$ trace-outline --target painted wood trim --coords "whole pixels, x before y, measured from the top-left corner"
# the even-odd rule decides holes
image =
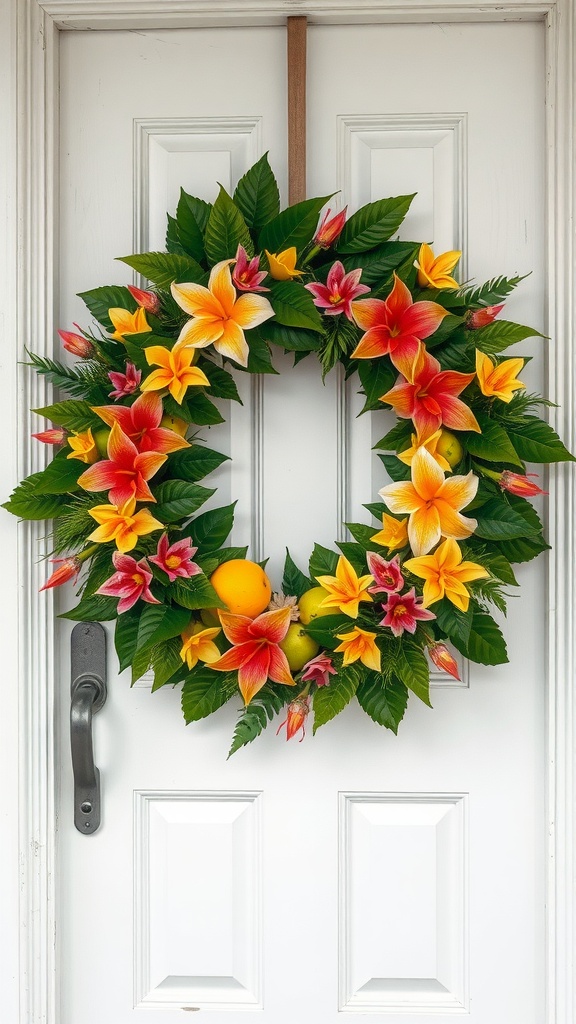
[[[575,330],[572,226],[574,209],[575,14],[572,0],[497,4],[455,0],[440,4],[427,0],[411,0],[390,4],[385,0],[315,0],[296,4],[288,0],[226,0],[215,10],[211,0],[99,0],[5,0],[18,25],[18,53],[12,76],[18,102],[18,143],[14,166],[17,179],[19,238],[17,268],[9,265],[4,279],[13,295],[19,292],[15,333],[7,333],[6,358],[18,359],[32,336],[37,351],[50,346],[53,333],[54,252],[56,215],[54,146],[56,138],[58,29],[165,28],[192,25],[281,23],[288,13],[305,14],[315,22],[545,20],[547,31],[547,95],[549,332],[555,339],[549,361],[549,393],[561,406],[551,417],[571,448],[576,444],[576,360],[571,348]],[[20,716],[18,768],[21,803],[20,831],[21,897],[19,920],[5,923],[11,935],[20,935],[20,1024],[58,1024],[54,938],[55,924],[55,868],[54,689],[53,614],[50,597],[37,595],[40,577],[34,528],[18,528],[18,580],[14,600],[18,602],[21,626],[18,639]],[[576,583],[566,567],[574,566],[576,480],[569,466],[561,466],[553,473],[549,531],[554,550],[550,558],[548,729],[549,870],[548,875],[548,983],[546,1024],[575,1024],[573,968],[576,913],[574,902],[574,797],[576,712],[574,703]],[[18,475],[37,470],[40,456],[26,442],[31,430],[29,407],[44,402],[40,386],[20,370],[17,421],[24,440]],[[12,354],[7,349],[14,336]]]

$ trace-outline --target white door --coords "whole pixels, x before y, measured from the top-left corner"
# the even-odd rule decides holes
[[[335,1024],[365,1011],[390,1024],[411,1018],[443,1024],[463,1013],[475,1024],[541,1024],[544,1012],[544,648],[545,560],[519,570],[521,598],[511,601],[506,628],[511,664],[501,668],[464,667],[464,686],[436,679],[432,712],[413,698],[397,738],[374,725],[356,705],[302,744],[284,742],[272,724],[257,742],[225,760],[237,710],[231,704],[214,717],[184,729],[177,691],[151,692],[116,674],[111,653],[108,703],[95,720],[96,759],[102,774],[103,821],[94,837],[74,830],[68,735],[69,623],[60,629],[58,894],[59,1024],[166,1024],[182,1010],[209,1011],[213,1024],[231,1024],[251,1014],[265,1024]],[[418,191],[403,237],[432,240],[438,249],[465,248],[467,277],[534,272],[509,304],[510,318],[544,327],[544,30],[542,24],[479,24],[312,26],[309,32],[309,195],[342,189],[350,211],[377,197]],[[75,292],[129,278],[113,257],[162,246],[165,209],[174,209],[179,187],[213,200],[218,180],[228,188],[267,149],[286,196],[285,36],[283,27],[61,33],[59,300],[58,327],[88,322]],[[310,358],[291,371],[290,359],[278,357],[282,376],[240,381],[245,405],[224,410],[227,423],[204,433],[211,445],[233,454],[233,468],[215,473],[219,505],[240,498],[234,542],[259,545],[278,586],[284,547],[305,564],[314,540],[332,546],[345,516],[368,521],[362,507],[386,481],[369,454],[383,421],[354,418],[360,406],[355,382],[345,391],[334,373],[324,387]],[[529,386],[541,388],[541,362],[535,345]]]

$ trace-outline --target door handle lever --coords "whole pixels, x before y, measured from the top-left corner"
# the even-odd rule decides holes
[[[101,816],[100,774],[94,763],[92,732],[92,717],[105,703],[107,694],[106,681],[106,633],[102,626],[95,622],[79,622],[74,628],[71,635],[71,664],[72,670],[70,724],[72,762],[74,781],[74,825],[84,834],[92,834],[99,828]]]

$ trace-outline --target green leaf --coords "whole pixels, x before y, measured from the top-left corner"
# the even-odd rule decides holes
[[[296,596],[299,600],[303,594],[314,586],[313,582],[295,565],[287,547],[282,583],[282,590],[285,595],[290,596]]]
[[[314,716],[313,735],[322,726],[339,714],[350,701],[357,691],[361,678],[361,674],[356,665],[351,665],[345,668],[340,668],[336,676],[330,676],[330,684],[319,688],[314,692],[313,703]]]
[[[210,393],[212,397],[236,401],[242,404],[234,378],[228,371],[206,359],[201,359],[198,365],[208,377],[210,384]]]
[[[165,241],[166,252],[173,254],[186,255],[186,251],[180,241],[177,221],[175,217],[173,217],[169,214],[167,214],[167,227]]]
[[[2,506],[10,513],[24,520],[40,520],[53,518],[62,514],[66,508],[66,495],[38,495],[36,491],[36,483],[42,474],[38,473],[28,477],[15,488],[10,497]]]
[[[388,279],[391,275],[393,270],[397,269],[403,262],[415,259],[419,249],[419,245],[411,242],[389,241],[379,246],[368,253],[364,252],[345,257],[342,261],[346,272],[362,268],[361,283],[371,287]],[[329,263],[318,269],[320,275],[326,274],[333,264]]]
[[[233,740],[228,756],[229,757],[239,749],[256,739],[266,727],[271,720],[282,711],[286,703],[286,697],[274,690],[265,686],[242,712],[234,731]]]
[[[199,425],[212,425],[224,422],[224,418],[214,403],[201,391],[196,389],[193,394],[188,397],[185,403],[192,423]]]
[[[108,331],[114,331],[115,329],[108,315],[108,309],[113,308],[122,308],[134,313],[137,308],[137,304],[127,287],[113,285],[96,288],[82,293],[78,293],[78,297],[82,299],[95,319]]]
[[[322,319],[318,310],[315,306],[312,295],[300,284],[294,281],[282,281],[274,284],[270,294],[271,301],[277,322],[287,327],[302,328],[321,333],[323,329]]]
[[[303,328],[287,327],[270,319],[261,328],[262,336],[268,342],[282,347],[287,350],[305,353],[319,349],[320,341],[317,331],[307,330]]]
[[[410,480],[411,476],[411,468],[394,455],[379,454],[378,457],[382,462],[390,479],[395,482]]]
[[[314,581],[316,577],[322,575],[334,575],[338,562],[338,555],[333,551],[317,543],[316,543],[309,561],[309,575]]]
[[[190,621],[190,616],[187,610],[161,604],[162,605],[149,605],[141,612],[136,645],[136,652],[150,648],[159,643],[182,633]]]
[[[473,609],[471,603],[467,612],[461,612],[445,597],[442,601],[435,602],[432,610],[436,614],[439,627],[455,644],[460,643],[459,650],[468,643],[472,624]]]
[[[498,543],[498,548],[509,561],[513,563],[521,563],[530,561],[545,551],[550,549],[542,534],[527,537]]]
[[[188,256],[158,252],[153,252],[116,258],[121,262],[125,263],[159,288],[168,290],[173,282],[184,283],[193,282],[198,283],[202,282],[205,276],[205,272],[195,260]]]
[[[278,253],[293,246],[300,251],[312,238],[316,229],[320,212],[322,208],[332,196],[325,196],[306,200],[288,207],[262,228],[258,241],[258,249],[265,249],[274,254]]]
[[[352,523],[346,523],[345,525],[355,539],[362,547],[364,551],[374,550],[381,551],[382,547],[370,539],[377,533],[374,527],[368,526],[364,524]]]
[[[553,463],[565,461],[575,461],[575,457],[568,451],[556,433],[550,425],[537,417],[525,416],[521,423],[508,426],[508,434],[519,456],[523,461],[538,463]]]
[[[48,406],[35,409],[32,411],[51,420],[52,422],[69,430],[81,432],[91,428],[97,429],[103,426],[102,420],[92,411],[90,406],[87,402],[71,399]]]
[[[185,534],[192,537],[200,555],[217,549],[225,541],[232,529],[234,521],[235,502],[230,505],[209,510],[194,519],[185,530]]]
[[[462,444],[471,454],[486,461],[510,463],[519,466],[523,466],[505,430],[493,420],[481,412],[477,412],[476,416],[482,431],[480,434],[472,431],[462,432]]]
[[[241,244],[249,255],[253,255],[253,243],[246,223],[242,214],[224,188],[220,185],[220,191],[208,218],[205,235],[205,249],[210,263],[215,264],[223,260],[235,257],[238,245]]]
[[[502,541],[531,536],[538,531],[528,524],[524,518],[511,508],[506,499],[502,498],[493,498],[473,512],[478,524],[475,531],[475,536],[488,540]]]
[[[151,666],[152,651],[149,647],[135,653],[135,654],[131,664],[131,686],[133,686],[143,675],[147,673]]]
[[[508,661],[506,645],[500,629],[490,615],[486,612],[475,609],[473,611],[470,635],[467,643],[465,644],[455,637],[451,637],[455,647],[466,657],[477,663],[485,665],[496,665],[503,664]]]
[[[387,360],[381,359],[374,360],[358,360],[358,371],[366,399],[361,413],[376,409],[381,410],[382,406],[380,400],[394,385],[397,373]]]
[[[519,585],[508,559],[502,554],[494,551],[476,550],[470,538],[466,544],[467,552],[466,557],[470,557],[474,561],[486,568],[496,577],[504,583],[515,586]]]
[[[278,186],[268,160],[268,155],[266,152],[246,173],[239,181],[234,194],[234,201],[242,213],[249,228],[258,231],[279,214],[280,207]]]
[[[185,251],[199,263],[203,262],[205,258],[204,243],[204,233],[210,212],[210,205],[190,195],[182,188],[177,208],[176,221],[179,241]]]
[[[158,518],[162,523],[179,523],[193,514],[211,495],[215,493],[215,489],[206,488],[198,484],[176,479],[171,479],[162,483],[156,488],[154,493],[157,501],[154,511],[154,518]]]
[[[42,374],[53,384],[75,398],[88,399],[90,404],[106,404],[109,399],[110,382],[103,365],[93,360],[77,361],[73,368],[45,357],[38,356],[34,353],[28,352],[30,363],[38,373]]]
[[[211,669],[207,666],[197,665],[185,680],[182,692],[182,710],[186,724],[206,718],[225,704],[238,690],[236,673],[224,673]]]
[[[77,489],[77,481],[79,476],[87,467],[77,459],[66,459],[65,450],[58,454],[50,464],[42,471],[36,475],[35,490],[37,495],[52,494],[64,494]]]
[[[151,662],[154,672],[154,679],[152,690],[154,692],[170,681],[176,682],[175,674],[180,671],[184,676],[187,672],[186,667],[180,656],[182,641],[179,636],[157,644],[151,651]]]
[[[362,252],[371,249],[390,238],[398,229],[405,217],[415,194],[379,200],[366,205],[359,210],[347,221],[338,242],[337,247],[338,252],[345,253]]]
[[[423,652],[418,647],[402,644],[399,648],[397,655],[394,659],[393,667],[394,671],[399,677],[406,687],[422,700],[427,706],[431,707],[429,679],[429,664]]]
[[[269,347],[262,332],[263,328],[258,327],[250,330],[247,340],[249,348],[249,353],[247,369],[249,373],[269,373],[276,374],[277,372],[273,366]]]
[[[178,479],[190,482],[195,482],[203,478],[215,470],[230,457],[197,443],[193,443],[190,448],[180,450],[169,455],[168,464],[170,473]]]
[[[219,565],[227,561],[239,559],[245,559],[247,555],[248,545],[244,546],[232,546],[215,550],[211,558]]]
[[[119,671],[121,672],[130,666],[136,652],[138,632],[140,619],[140,609],[131,608],[117,617],[115,629],[114,641],[119,663]]]
[[[361,575],[367,571],[366,567],[365,550],[361,544],[348,541],[336,542],[341,553],[349,560],[357,574]]]
[[[361,707],[376,723],[389,729],[397,734],[398,726],[404,715],[408,700],[408,692],[403,683],[398,680],[393,680],[385,685],[381,676],[372,672],[359,684],[356,694],[357,699]]]
[[[413,426],[410,420],[398,420],[392,428],[385,434],[383,438],[374,445],[374,449],[381,449],[387,451],[393,451],[400,452],[410,445],[411,435]]]
[[[187,579],[177,579],[170,587],[170,595],[178,604],[187,609],[192,610],[218,607],[225,608],[226,606],[219,598],[216,592],[205,575],[197,575]]]
[[[75,608],[65,613],[60,614],[58,617],[75,621],[107,621],[116,618],[117,614],[117,598],[93,595],[88,597],[84,597]]]
[[[333,650],[340,644],[337,634],[349,632],[353,629],[354,623],[352,619],[334,610],[335,614],[317,616],[310,621],[306,626],[306,632],[318,643],[323,647]]]
[[[475,348],[487,354],[496,354],[506,349],[510,346],[533,336],[544,337],[537,329],[498,319],[492,323],[474,331],[472,337]]]
[[[509,279],[504,276],[493,279],[474,289],[470,288],[465,288],[461,290],[460,294],[467,305],[483,307],[497,304],[507,297],[518,284],[528,275],[518,276]]]

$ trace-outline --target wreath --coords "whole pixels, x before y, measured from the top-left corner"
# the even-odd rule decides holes
[[[253,740],[277,714],[288,739],[300,732],[313,708],[315,732],[355,698],[374,722],[396,732],[411,692],[430,706],[429,663],[459,678],[452,646],[466,659],[489,666],[507,662],[506,644],[490,609],[505,612],[505,588],[518,586],[512,565],[530,560],[548,548],[531,496],[544,493],[525,465],[574,459],[539,412],[550,402],[528,392],[519,378],[527,358],[501,353],[539,331],[500,318],[504,300],[522,279],[500,277],[478,287],[459,285],[452,275],[461,253],[434,254],[429,245],[393,240],[414,196],[401,196],[371,202],[346,219],[346,212],[321,214],[331,196],[309,199],[280,211],[278,186],[265,154],[240,180],[232,198],[222,187],[213,205],[182,191],[175,217],[168,216],[166,250],[120,258],[153,287],[101,287],[80,294],[99,328],[58,331],[65,349],[80,359],[73,366],[29,353],[30,364],[67,397],[36,412],[52,425],[33,436],[56,452],[48,467],[21,482],[3,507],[24,520],[54,520],[51,540],[54,568],[42,590],[81,578],[78,605],[62,617],[74,620],[115,620],[115,644],[121,671],[130,667],[133,682],[152,669],[153,689],[182,683],[182,708],[186,723],[211,715],[239,692],[244,699],[230,753]],[[274,373],[271,347],[293,352],[296,362],[314,353],[326,375],[339,362],[348,376],[358,373],[367,411],[393,409],[398,420],[375,447],[390,480],[366,508],[378,524],[346,523],[351,538],[330,549],[316,543],[305,572],[287,554],[281,585],[275,592],[263,566],[247,559],[247,549],[225,545],[233,525],[234,505],[197,512],[215,491],[200,483],[228,457],[204,445],[198,429],[223,420],[212,399],[240,400],[231,368],[251,373]]]

